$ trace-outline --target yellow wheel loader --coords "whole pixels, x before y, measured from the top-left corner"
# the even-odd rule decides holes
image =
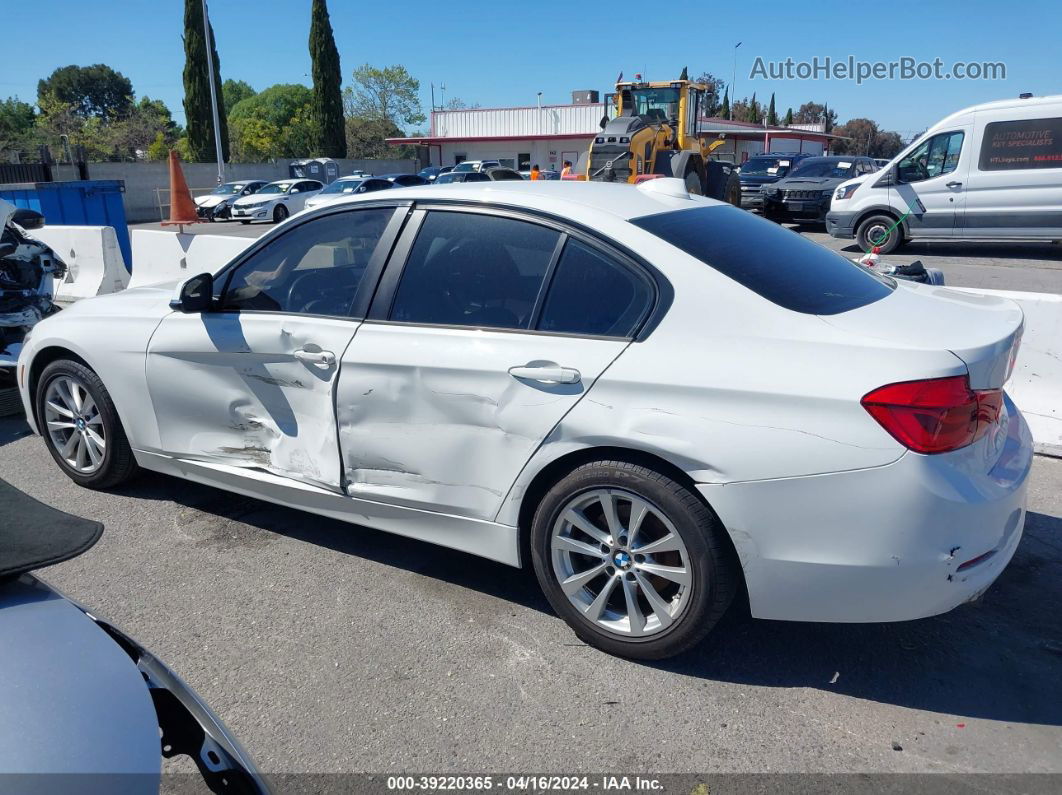
[[[614,98],[616,116],[602,119],[602,128],[591,144],[585,170],[586,180],[635,183],[654,175],[683,178],[689,192],[728,202],[740,207],[741,196],[739,175],[732,164],[713,159],[710,154],[725,142],[721,139],[708,143],[697,134],[698,121],[705,102],[706,85],[687,80],[685,68],[680,80],[665,82],[617,82]]]

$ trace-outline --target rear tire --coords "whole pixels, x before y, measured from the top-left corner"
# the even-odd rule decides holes
[[[48,450],[62,471],[76,483],[87,488],[102,489],[114,487],[131,479],[139,470],[109,392],[94,371],[76,361],[61,359],[48,364],[39,378],[35,394],[37,420]]]
[[[897,220],[887,214],[874,214],[861,221],[856,231],[857,244],[865,252],[869,252],[873,247],[878,246],[881,254],[888,254],[900,247],[903,242],[902,228],[898,225],[893,227]]]
[[[593,461],[575,469],[552,487],[538,505],[531,528],[531,555],[535,574],[550,604],[584,642],[608,653],[635,659],[661,659],[679,654],[700,642],[724,614],[738,589],[738,566],[724,528],[709,508],[689,489],[662,473],[627,461]]]
[[[736,171],[732,170],[728,178],[725,195],[725,201],[734,206],[740,208],[742,199],[740,178]]]

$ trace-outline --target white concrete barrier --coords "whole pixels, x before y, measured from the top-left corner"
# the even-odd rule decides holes
[[[67,304],[82,298],[117,292],[126,288],[129,282],[129,274],[118,244],[114,228],[109,226],[46,226],[28,233],[53,249],[68,267],[67,274],[56,289],[56,303]]]
[[[1007,391],[1026,418],[1032,432],[1037,452],[1062,457],[1062,295],[1045,293],[987,290],[972,288],[948,288],[973,293],[1003,297],[1013,300],[1020,305],[1025,315],[1025,329],[1014,372],[1007,387]]]
[[[254,242],[253,238],[199,234],[182,234],[177,232],[148,230],[133,230],[131,235],[133,264],[129,288],[171,282],[204,272],[215,272]]]

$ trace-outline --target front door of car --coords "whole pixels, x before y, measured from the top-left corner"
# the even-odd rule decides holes
[[[341,479],[334,407],[334,391],[344,351],[352,340],[407,208],[343,209],[309,219],[262,243],[217,278],[215,308],[200,314],[174,313],[165,317],[149,343],[146,368],[150,397],[158,421],[161,453],[187,460],[260,470],[340,491]]]
[[[368,316],[343,358],[337,398],[340,446],[348,496],[488,520],[494,519],[509,488],[531,455],[623,350],[653,304],[655,283],[633,264],[591,242],[530,218],[457,208],[414,211]]]
[[[895,183],[891,189],[899,197],[898,208],[909,214],[905,222],[913,236],[930,237],[952,237],[961,222],[966,195],[964,181],[969,168],[971,147],[963,144],[970,136],[971,128],[967,126],[935,135],[925,141],[898,162]]]

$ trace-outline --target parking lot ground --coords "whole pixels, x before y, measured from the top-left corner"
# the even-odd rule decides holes
[[[0,476],[43,502],[106,524],[102,541],[80,558],[43,570],[44,579],[124,628],[178,671],[222,716],[266,772],[870,772],[1062,772],[1062,461],[1038,457],[1034,462],[1025,535],[1010,567],[981,600],[939,617],[887,625],[800,624],[753,620],[734,609],[705,646],[665,663],[647,664],[612,658],[582,644],[549,609],[530,574],[442,548],[312,516],[175,479],[148,474],[121,490],[103,494],[81,489],[61,475],[42,444],[19,418],[0,419]]]
[[[920,259],[926,267],[940,268],[944,272],[946,285],[1020,291],[1062,293],[1062,245],[1028,242],[997,243],[987,242],[929,242],[908,244],[884,259],[891,263],[908,264]],[[273,228],[271,223],[242,224],[233,220],[190,226],[190,230],[198,234],[214,234],[256,238]],[[827,234],[822,225],[787,225],[805,236],[850,258],[858,258],[862,253],[855,241],[834,238]],[[129,229],[173,229],[156,223],[131,225]]]

